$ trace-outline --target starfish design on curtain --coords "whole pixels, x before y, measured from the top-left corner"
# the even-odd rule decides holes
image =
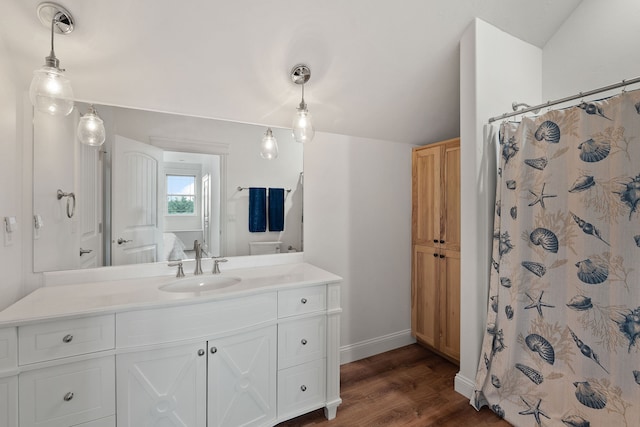
[[[544,199],[546,198],[557,197],[557,195],[553,195],[547,194],[544,193],[544,189],[547,183],[543,183],[542,189],[539,195],[536,193],[530,190],[529,191],[535,198],[535,200],[527,205],[529,206],[533,206],[539,202],[543,209],[545,208]]]
[[[549,419],[551,418],[548,416],[540,409],[541,399],[538,399],[537,404],[533,405],[528,402],[521,396],[522,401],[528,406],[528,409],[519,412],[520,415],[534,415],[534,416],[539,427],[541,425],[540,416],[541,415]]]
[[[525,307],[525,309],[527,309],[536,308],[540,316],[543,317],[542,307],[556,308],[554,306],[546,303],[542,301],[542,297],[544,293],[542,290],[537,300],[533,298],[527,293],[524,294],[533,302]]]

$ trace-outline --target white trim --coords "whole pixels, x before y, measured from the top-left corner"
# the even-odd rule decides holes
[[[344,346],[340,347],[340,364],[345,364],[388,351],[396,349],[416,342],[415,338],[411,336],[411,331],[408,329],[386,335]]]
[[[153,136],[149,136],[149,143],[152,145],[162,149],[172,151],[189,152],[202,154],[229,155],[229,144],[211,141],[204,141],[175,138],[169,138],[151,135]]]
[[[454,390],[458,393],[470,399],[473,395],[475,388],[475,382],[465,377],[459,372],[455,375],[454,384]]]

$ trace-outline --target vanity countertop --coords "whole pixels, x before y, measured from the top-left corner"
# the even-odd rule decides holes
[[[307,263],[297,263],[225,270],[221,276],[241,278],[240,282],[229,287],[203,292],[167,292],[159,289],[160,286],[179,280],[172,276],[162,276],[94,282],[40,288],[0,312],[0,327],[13,326],[62,318],[70,318],[95,314],[112,313],[146,308],[190,304],[239,297],[245,295],[324,283],[336,283],[343,280],[338,276]],[[204,273],[201,277],[205,279],[212,275]],[[189,273],[184,279],[192,277]]]

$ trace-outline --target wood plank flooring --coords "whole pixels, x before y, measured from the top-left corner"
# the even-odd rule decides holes
[[[491,410],[485,407],[479,412],[469,405],[469,400],[453,390],[454,376],[459,370],[457,366],[417,344],[395,350],[347,364],[341,366],[341,396],[343,403],[338,407],[337,416],[332,422],[326,420],[322,409],[282,423],[277,427],[302,427],[313,426],[342,427],[431,427],[487,426],[494,427],[506,427],[510,424],[496,416]]]

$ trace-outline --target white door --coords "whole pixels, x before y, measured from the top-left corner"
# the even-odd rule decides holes
[[[159,203],[164,192],[163,165],[163,152],[159,148],[117,135],[114,140],[112,174],[112,255],[112,265],[134,264],[158,261],[158,254],[162,253],[162,216]]]
[[[207,392],[206,379],[207,359],[205,355],[206,346],[204,342],[200,344],[180,345],[174,347],[121,354],[116,356],[117,410],[117,427],[150,427],[154,426],[173,427],[206,427],[206,396]]]
[[[208,427],[242,427],[264,425],[276,419],[276,345],[276,325],[254,331],[208,342]]]
[[[78,143],[77,157],[80,160],[76,162],[78,169],[77,174],[78,180],[75,186],[77,190],[77,201],[76,214],[78,218],[80,230],[78,234],[79,244],[77,249],[78,263],[78,268],[90,268],[102,266],[102,197],[103,193],[102,184],[102,165],[100,151],[100,147],[93,147]]]

